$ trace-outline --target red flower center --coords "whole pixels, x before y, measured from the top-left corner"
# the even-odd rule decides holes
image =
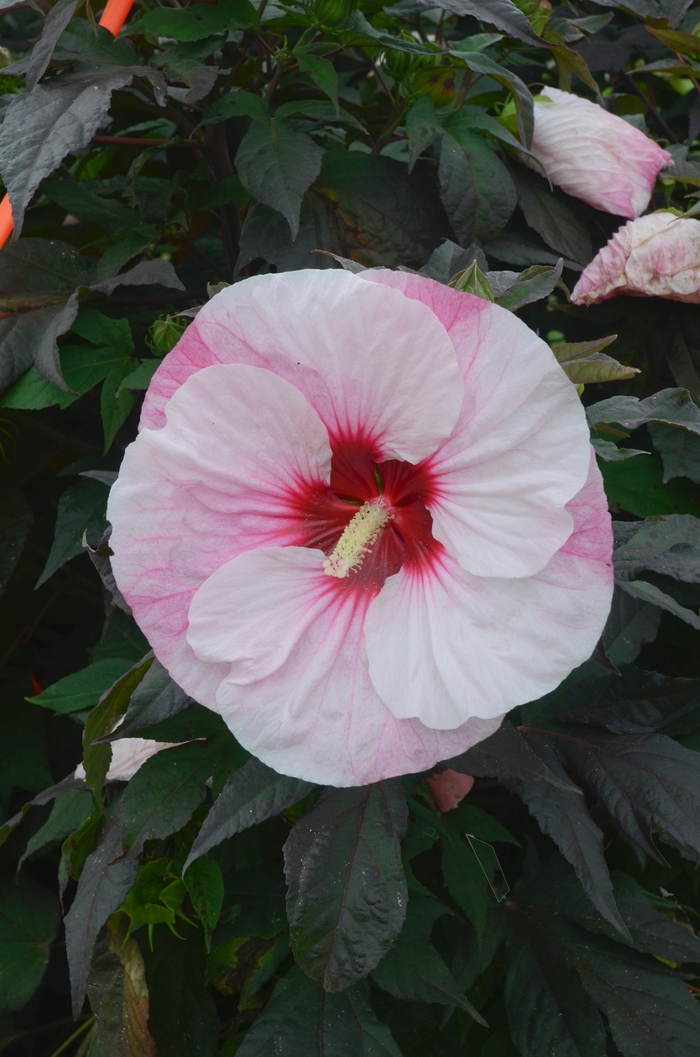
[[[298,545],[320,549],[330,556],[347,526],[364,503],[375,501],[381,496],[392,515],[376,540],[365,554],[361,565],[340,582],[348,588],[368,590],[375,594],[381,589],[387,577],[396,573],[405,565],[420,566],[430,559],[439,546],[432,533],[432,517],[427,507],[433,488],[430,471],[425,464],[414,465],[396,460],[379,461],[370,443],[363,439],[331,438],[332,457],[330,487],[323,485],[311,486],[305,495],[298,496],[296,510],[301,522]]]

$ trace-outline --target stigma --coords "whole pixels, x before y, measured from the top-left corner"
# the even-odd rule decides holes
[[[384,499],[380,498],[372,502],[365,502],[353,517],[343,532],[331,556],[323,561],[323,570],[327,575],[339,578],[344,578],[361,567],[365,555],[371,548],[387,523],[393,516]]]

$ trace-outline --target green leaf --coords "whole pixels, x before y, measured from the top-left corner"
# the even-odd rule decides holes
[[[212,930],[217,925],[224,898],[224,883],[220,867],[212,860],[208,858],[199,858],[188,867],[183,876],[186,889],[190,896],[194,909],[208,930]]]
[[[311,45],[297,47],[293,52],[301,72],[308,73],[314,82],[330,99],[335,109],[336,115],[340,113],[338,89],[338,76],[332,62],[328,59],[315,53]]]
[[[206,110],[202,118],[202,124],[221,121],[233,117],[249,117],[255,122],[266,122],[269,118],[269,108],[267,104],[261,97],[247,91],[237,90],[224,95]]]
[[[18,870],[24,861],[35,853],[56,842],[61,842],[82,825],[93,809],[94,803],[91,794],[86,790],[74,789],[55,799],[49,818],[32,836],[27,843],[24,853],[18,862]]]
[[[67,300],[32,311],[23,312],[0,318],[0,350],[3,365],[0,371],[0,389],[8,387],[33,365],[39,377],[51,383],[63,392],[67,392],[67,386],[61,375],[57,339],[71,328],[78,309],[77,293],[73,293]]]
[[[406,115],[405,124],[409,147],[409,156],[408,171],[411,172],[419,156],[430,147],[436,137],[442,130],[442,123],[437,114],[434,103],[428,95],[423,95],[411,106]]]
[[[40,586],[68,561],[82,552],[82,539],[85,532],[103,533],[106,525],[105,513],[108,494],[108,490],[100,482],[89,479],[84,479],[65,491],[59,500],[54,539],[46,564],[36,586]]]
[[[34,520],[32,510],[21,488],[5,486],[0,489],[0,594],[4,590],[21,556],[29,530]]]
[[[231,7],[224,4],[195,4],[183,9],[158,8],[146,12],[131,28],[132,33],[142,32],[150,39],[156,41],[160,37],[169,37],[179,41],[199,41],[215,33],[222,32],[232,21]]]
[[[161,361],[157,359],[146,359],[139,366],[123,377],[116,395],[118,399],[124,390],[143,390],[148,389],[154,374],[160,364]]]
[[[516,205],[516,193],[512,178],[501,161],[480,135],[460,125],[460,111],[445,120],[439,170],[442,201],[457,236],[465,246],[475,241],[487,241],[497,236],[505,226]]]
[[[97,661],[81,671],[65,677],[49,687],[39,695],[25,699],[60,714],[68,714],[85,711],[97,705],[102,695],[122,676],[131,668],[133,662],[129,658],[117,657]]]
[[[269,1003],[247,1033],[236,1053],[238,1057],[324,1057],[331,1054],[351,1054],[366,1057],[402,1057],[387,1027],[378,1021],[371,1008],[365,987],[357,984],[340,994],[327,994],[295,966],[277,984]]]
[[[38,410],[56,404],[63,408],[68,407],[105,378],[115,364],[124,363],[123,357],[111,347],[71,346],[63,345],[60,350],[61,372],[66,384],[73,391],[67,393],[40,376],[36,366],[32,366],[0,399],[0,406],[19,409]]]
[[[43,183],[42,191],[50,200],[55,202],[71,214],[88,223],[102,227],[116,234],[129,235],[139,226],[139,217],[136,211],[115,200],[96,195],[73,181],[61,179]]]
[[[518,202],[529,226],[538,233],[549,246],[557,252],[582,265],[588,264],[593,255],[590,237],[584,225],[578,218],[569,204],[561,197],[550,190],[546,180],[534,173],[519,167],[515,173]]]
[[[435,900],[412,893],[409,903],[406,920],[396,945],[372,972],[372,979],[381,988],[396,998],[416,1002],[438,1003],[463,1009],[482,1025],[487,1025],[479,1013],[465,997],[457,982],[430,941],[430,933],[437,918],[449,912],[445,906]]]
[[[514,312],[525,305],[549,296],[560,282],[564,261],[560,258],[555,267],[536,265],[525,270],[518,277],[503,293],[496,297],[496,303],[500,306]]]
[[[563,369],[573,384],[597,384],[633,378],[636,374],[640,373],[638,369],[621,364],[613,358],[598,353],[584,359],[580,359],[562,364]]]
[[[288,886],[287,908],[294,954],[304,971],[330,991],[339,991],[368,974],[397,940],[406,913],[407,891],[401,860],[400,840],[404,833],[408,814],[400,781],[392,780],[365,787],[324,790],[308,814],[296,823],[285,845],[285,870]]]
[[[283,118],[256,119],[242,139],[236,155],[236,167],[241,181],[252,197],[280,212],[288,220],[293,240],[298,233],[301,204],[304,193],[320,174],[323,151],[306,134],[294,131],[290,123]]]
[[[252,756],[228,780],[215,801],[194,842],[185,866],[185,871],[199,857],[221,842],[244,830],[286,810],[305,798],[316,787],[301,780],[279,775]]]
[[[132,847],[132,854],[137,854],[147,839],[163,838],[180,829],[188,822],[194,811],[205,798],[207,779],[211,777],[218,764],[221,746],[215,741],[211,744],[196,742],[162,750],[145,762],[129,783],[123,795],[121,809],[124,822],[124,841]]]
[[[118,430],[124,423],[135,402],[135,398],[126,386],[126,380],[133,372],[133,361],[123,361],[110,370],[104,381],[101,396],[101,410],[104,432],[104,454],[108,452]]]
[[[19,885],[12,879],[0,881],[0,1010],[17,1010],[27,1003],[40,983],[49,959],[49,946],[56,936],[60,922],[60,910],[56,896],[30,878],[24,877]]]
[[[662,464],[659,459],[650,456],[629,461],[601,462],[600,467],[611,509],[616,510],[622,509],[642,518],[654,515],[691,514],[700,518],[700,494],[695,486],[683,479],[674,480],[664,484]]]
[[[461,16],[471,16],[479,21],[495,26],[512,37],[534,46],[543,46],[544,42],[540,36],[535,32],[525,14],[510,0],[448,0],[447,10]],[[422,0],[421,6],[428,7],[428,0]]]
[[[110,732],[118,720],[125,712],[132,694],[148,670],[153,661],[152,655],[148,655],[120,678],[88,716],[84,733],[84,750],[83,761],[86,773],[86,783],[92,791],[97,802],[101,804],[101,791],[112,757],[112,751],[109,745],[94,744],[95,740]]]

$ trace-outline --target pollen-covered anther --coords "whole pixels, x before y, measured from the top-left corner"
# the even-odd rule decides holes
[[[328,575],[340,578],[347,577],[351,571],[358,570],[361,566],[365,555],[371,548],[387,523],[394,516],[383,499],[380,498],[372,502],[366,502],[356,513],[344,530],[331,556],[323,561],[323,571]]]

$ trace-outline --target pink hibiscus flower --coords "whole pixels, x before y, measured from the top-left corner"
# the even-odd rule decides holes
[[[186,692],[221,714],[244,747],[277,771],[328,785],[356,785],[429,768],[492,734],[506,711],[553,689],[595,646],[609,610],[612,589],[610,520],[580,401],[546,344],[507,310],[418,276],[372,269],[356,276],[340,271],[304,271],[254,277],[225,289],[207,304],[156,373],[144,403],[140,435],[128,449],[108,506],[115,578],[160,660]]]
[[[648,206],[658,173],[669,164],[672,156],[644,133],[602,107],[572,93],[546,87],[535,101],[535,124],[531,149],[541,164],[549,180],[566,192],[603,211],[632,219],[640,215]],[[531,168],[541,171],[530,156],[522,155],[521,161]]]
[[[628,223],[619,229],[584,270],[572,293],[572,301],[576,304],[590,305],[623,294],[635,296],[654,296],[696,304],[700,303],[700,221],[691,217],[679,217],[670,211],[660,211],[646,215]]]

